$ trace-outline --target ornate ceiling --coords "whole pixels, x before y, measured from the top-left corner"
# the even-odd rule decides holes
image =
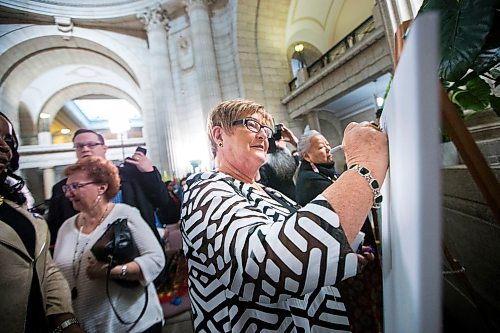
[[[64,1],[54,0],[1,0],[0,5],[10,8],[27,12],[50,16],[57,16],[70,17],[74,19],[85,19],[94,20],[115,18],[132,16],[148,7],[155,7],[160,5],[170,13],[174,13],[183,8],[184,5],[182,0],[82,0],[74,1],[68,0]]]

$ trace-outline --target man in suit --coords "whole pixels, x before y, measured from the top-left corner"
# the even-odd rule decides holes
[[[159,172],[153,165],[151,160],[144,155],[141,151],[136,151],[131,158],[126,159],[125,163],[119,167],[119,173],[121,181],[121,189],[113,201],[125,203],[137,208],[156,236],[161,244],[161,238],[157,230],[155,220],[155,209],[164,207],[167,203],[168,198],[165,185]],[[73,209],[71,202],[65,196],[62,190],[62,186],[66,183],[66,178],[53,185],[49,208],[48,223],[51,234],[51,246],[55,243],[58,230],[64,221],[78,212]],[[107,146],[102,135],[92,130],[86,129],[80,129],[75,132],[73,139],[73,145],[78,159],[84,158],[90,156],[98,156],[106,159]]]

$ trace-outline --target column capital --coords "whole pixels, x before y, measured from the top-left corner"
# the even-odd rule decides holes
[[[188,10],[195,7],[199,6],[209,9],[207,8],[212,5],[217,1],[215,0],[184,0],[184,3]]]
[[[163,26],[166,31],[168,31],[170,27],[169,26],[169,20],[167,11],[159,5],[157,7],[151,8],[147,7],[144,12],[136,14],[136,16],[144,25],[146,30],[148,31],[154,27],[156,27],[160,25]]]

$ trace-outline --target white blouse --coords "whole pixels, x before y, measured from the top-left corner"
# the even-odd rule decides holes
[[[106,279],[89,280],[86,274],[89,257],[93,256],[90,249],[103,234],[109,224],[119,218],[127,218],[129,228],[140,255],[133,260],[140,266],[144,279],[139,286],[131,289],[122,287],[110,279],[109,288],[111,299],[115,308],[122,319],[130,323],[137,319],[145,303],[145,293],[144,286],[147,286],[148,302],[146,310],[140,321],[129,332],[141,332],[158,322],[163,322],[163,312],[153,282],[163,268],[165,261],[162,248],[148,225],[143,219],[137,209],[125,204],[116,204],[102,223],[90,234],[81,233],[75,225],[76,215],[65,221],[59,230],[54,252],[54,261],[64,275],[72,289],[76,287],[77,295],[73,302],[76,317],[80,322],[83,329],[87,332],[127,332],[131,325],[121,324],[112,309],[106,294]]]

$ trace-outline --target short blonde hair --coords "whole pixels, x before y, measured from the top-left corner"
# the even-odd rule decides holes
[[[67,167],[64,172],[66,177],[78,172],[84,172],[93,182],[108,185],[108,187],[104,194],[105,199],[109,201],[117,194],[120,188],[120,181],[118,168],[110,161],[97,156],[88,156],[79,160],[74,164]]]
[[[221,126],[226,131],[232,134],[232,123],[237,120],[247,117],[255,113],[257,113],[262,116],[263,124],[273,129],[273,121],[272,117],[265,109],[263,105],[246,99],[232,99],[220,103],[213,108],[208,116],[207,125],[208,134],[211,146],[211,150],[214,157],[216,156],[217,148],[217,143],[212,135],[212,129],[216,126]]]

